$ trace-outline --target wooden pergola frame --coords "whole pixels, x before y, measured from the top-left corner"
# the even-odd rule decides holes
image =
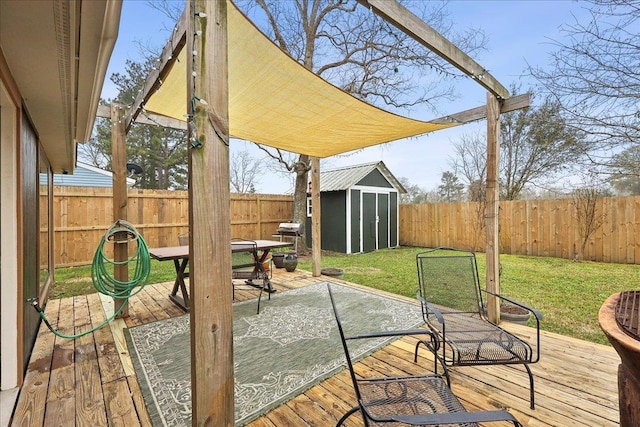
[[[126,133],[134,122],[149,122],[141,113],[144,105],[171,69],[180,50],[197,51],[199,56],[188,64],[187,105],[192,105],[189,153],[190,288],[193,303],[190,310],[191,336],[192,426],[230,426],[234,424],[234,396],[232,314],[230,239],[229,138],[227,63],[227,1],[189,0],[185,9],[160,57],[158,65],[148,78],[130,110],[123,116],[117,107],[99,110],[99,116],[111,117],[114,148],[114,215],[119,218],[126,214],[126,163],[123,152]],[[486,286],[490,292],[499,293],[498,168],[500,114],[528,107],[531,101],[528,94],[510,98],[507,90],[489,73],[470,57],[397,2],[389,0],[356,0],[443,58],[487,89],[487,105],[436,119],[433,123],[467,123],[487,117],[486,255],[487,259]],[[313,211],[312,216],[312,255],[314,276],[320,275],[320,159],[313,157],[311,170]],[[149,114],[151,123],[184,129],[186,124],[177,120]],[[495,298],[488,298],[488,317],[499,323],[499,308]],[[195,92],[209,103],[205,106],[193,104]],[[186,37],[198,31],[198,37]]]

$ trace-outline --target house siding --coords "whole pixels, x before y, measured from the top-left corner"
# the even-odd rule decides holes
[[[347,216],[346,191],[321,192],[321,249],[324,250],[346,253],[347,245]],[[306,243],[308,247],[312,247],[312,233],[306,232]],[[311,230],[311,218],[308,216],[305,224],[305,230]]]
[[[72,174],[53,174],[53,185],[56,186],[94,187],[111,188],[113,185],[113,177],[111,172],[102,170],[79,163]],[[129,186],[134,184],[135,180],[127,177],[127,183]],[[45,182],[42,178],[39,182],[42,186]]]

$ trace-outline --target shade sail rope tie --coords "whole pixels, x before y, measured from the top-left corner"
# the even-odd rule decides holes
[[[151,260],[146,242],[131,223],[123,220],[119,220],[110,227],[102,238],[95,253],[92,264],[91,275],[94,288],[100,293],[113,298],[124,300],[110,317],[95,327],[77,334],[68,335],[60,332],[51,325],[42,308],[38,305],[38,301],[34,300],[32,304],[48,328],[58,337],[72,339],[78,338],[87,335],[104,326],[117,317],[126,305],[128,299],[138,294],[145,286],[149,277]],[[110,243],[114,244],[122,243],[125,232],[127,243],[136,242],[136,250],[130,257],[123,261],[116,261],[108,257],[105,251],[105,244]],[[113,272],[117,266],[126,265],[135,264],[131,280],[122,281],[115,278]]]

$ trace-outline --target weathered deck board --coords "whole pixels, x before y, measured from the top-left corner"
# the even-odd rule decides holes
[[[51,364],[53,356],[52,350],[55,342],[55,337],[49,331],[43,322],[40,327],[36,342],[21,391],[20,402],[16,409],[13,421],[13,426],[39,426],[44,424],[45,406],[51,373]],[[58,300],[49,305],[47,312],[49,319],[52,324],[57,324],[60,301]]]
[[[76,345],[75,354],[76,401],[75,426],[91,426],[106,425],[106,407],[97,358],[96,346],[93,333],[75,339]],[[74,311],[75,333],[79,334],[91,329],[90,315],[86,296],[74,297]]]
[[[12,425],[25,426],[93,425],[98,426],[151,426],[124,339],[123,328],[185,314],[168,300],[173,283],[164,283],[146,287],[142,292],[130,300],[130,316],[113,323],[83,338],[72,340],[54,337],[43,325],[40,330],[23,389],[20,395]],[[618,356],[612,348],[550,333],[543,333],[541,343],[541,361],[531,366],[534,373],[536,392],[536,411],[529,408],[528,378],[521,366],[493,366],[451,369],[452,389],[468,410],[504,408],[509,410],[526,426],[618,426],[617,374]],[[343,370],[251,423],[249,427],[314,426],[332,426],[356,402],[348,372]],[[110,301],[95,295],[50,301],[45,311],[52,324],[66,333],[78,332],[101,323],[113,311]],[[359,372],[417,374],[433,371],[433,355],[421,348],[418,364],[412,361],[416,338],[403,338],[380,350],[357,364]],[[301,269],[289,274],[278,268],[274,273],[273,282],[279,292],[308,285],[320,281]],[[506,328],[526,339],[533,339],[533,329],[505,323]],[[363,421],[355,414],[345,422],[346,427],[363,427]],[[237,291],[236,300],[257,297],[256,291]],[[360,289],[381,293],[358,285],[352,285]],[[392,298],[414,302],[399,295]],[[263,304],[268,305],[268,298],[263,294]]]
[[[114,335],[110,327],[102,327],[94,332],[94,337],[96,344],[96,349],[101,375],[102,382],[107,383],[125,378],[125,369],[121,361],[119,352],[115,342]],[[99,295],[97,294],[88,295],[92,323],[92,327],[96,327],[105,321],[106,318]]]
[[[143,396],[136,377],[133,375],[127,377],[127,381],[129,386],[130,392],[136,412],[138,416],[141,427],[151,427],[152,425],[150,418],[145,406]]]
[[[130,427],[140,425],[135,405],[130,396],[131,392],[126,378],[122,378],[103,384],[105,401],[107,412],[107,417],[110,426],[114,426]]]
[[[46,410],[47,416],[44,425],[63,425],[75,419],[76,392],[75,387],[75,341],[56,336],[53,351],[53,358],[51,366],[51,375],[49,383],[49,392],[46,403]],[[69,335],[74,334],[74,298],[60,300],[58,320],[55,326],[62,334]],[[49,311],[49,306],[47,306],[47,316]],[[48,414],[52,415],[50,419]]]

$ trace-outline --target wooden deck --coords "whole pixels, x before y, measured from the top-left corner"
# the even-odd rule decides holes
[[[76,340],[57,338],[43,326],[40,330],[24,384],[15,409],[12,426],[151,426],[123,338],[122,327],[129,327],[183,314],[168,298],[171,284],[166,283],[147,287],[130,301],[130,316]],[[529,409],[527,375],[521,367],[472,367],[452,369],[452,389],[469,410],[507,408],[526,426],[618,426],[617,367],[620,359],[612,348],[545,332],[542,338],[542,354],[540,362],[532,366],[536,383],[536,410]],[[312,426],[332,426],[355,401],[347,371],[342,371],[251,423],[251,427]],[[105,320],[105,309],[98,294],[50,301],[45,312],[52,323],[65,333],[78,333]],[[402,339],[380,350],[358,364],[358,369],[417,373],[433,367],[426,351],[417,365],[412,362],[413,341]],[[277,269],[273,281],[279,291],[308,285],[320,280],[301,270],[290,273]],[[530,328],[513,325],[509,329],[526,337],[535,333]],[[237,299],[255,297],[255,292],[236,292]],[[346,425],[361,426],[362,422],[354,415]]]

